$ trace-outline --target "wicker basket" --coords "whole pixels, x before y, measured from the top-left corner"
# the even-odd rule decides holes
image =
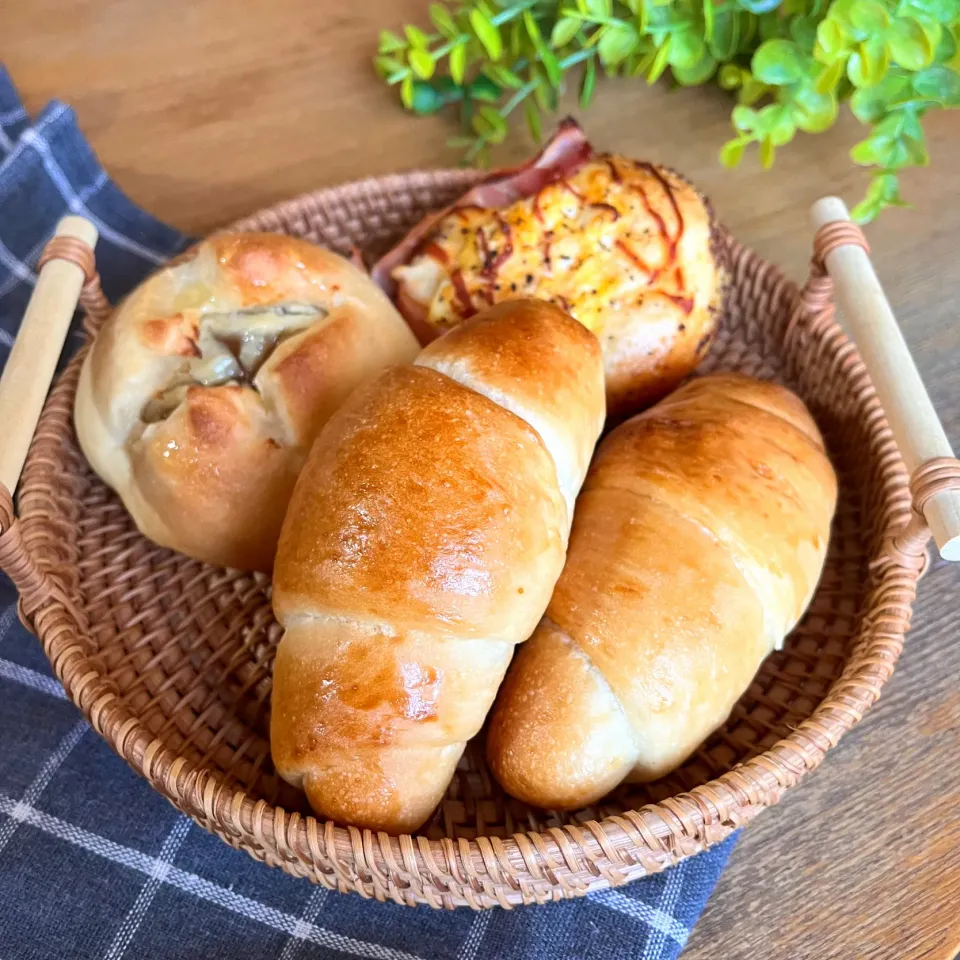
[[[558,900],[656,872],[721,840],[778,799],[812,769],[876,700],[900,653],[922,564],[925,529],[898,552],[892,539],[912,516],[907,474],[866,371],[851,343],[833,322],[820,273],[806,287],[806,296],[776,269],[721,231],[733,278],[723,329],[703,369],[733,369],[782,381],[804,397],[822,429],[840,479],[840,497],[826,569],[810,609],[783,649],[769,658],[730,718],[679,771],[653,785],[625,787],[595,806],[568,816],[531,808],[504,795],[485,768],[482,750],[471,744],[433,820],[416,836],[393,837],[319,821],[309,814],[301,795],[278,779],[270,761],[267,732],[272,657],[280,630],[271,613],[268,578],[207,567],[141,538],[119,501],[88,469],[78,449],[71,424],[72,404],[84,351],[72,360],[47,400],[24,470],[16,522],[8,494],[0,487],[0,562],[19,588],[21,618],[36,633],[68,694],[108,743],[174,805],[231,845],[266,863],[331,888],[409,905],[486,907]],[[356,245],[368,256],[382,252],[430,209],[454,200],[477,176],[470,171],[442,171],[386,177],[319,192],[259,213],[234,226],[298,234],[343,252]],[[84,287],[89,326],[94,329],[105,308],[94,278]]]

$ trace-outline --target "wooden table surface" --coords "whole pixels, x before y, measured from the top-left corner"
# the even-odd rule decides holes
[[[444,141],[452,132],[449,118],[413,119],[373,75],[370,61],[379,28],[425,17],[426,0],[376,0],[351,4],[306,0],[168,0],[164,4],[132,0],[13,0],[0,4],[1,54],[32,112],[54,96],[69,101],[107,170],[135,201],[185,231],[201,232],[281,198],[364,175],[456,164]],[[955,624],[960,603],[960,569],[939,567],[923,581],[906,652],[880,703],[816,773],[747,830],[684,955],[687,960],[822,960],[866,957],[881,960],[946,960],[960,948],[960,648]],[[774,171],[762,174],[754,158],[734,173],[720,169],[715,155],[728,134],[729,100],[715,89],[670,92],[634,81],[601,84],[594,106],[582,119],[592,140],[603,147],[668,163],[686,172],[712,197],[718,213],[742,240],[800,279],[810,250],[806,211],[814,199],[832,191],[855,203],[867,181],[846,156],[860,129],[849,117],[826,135],[801,138],[780,152]],[[927,121],[932,168],[905,176],[903,188],[915,209],[889,212],[868,232],[877,266],[948,432],[960,449],[960,267],[957,260],[960,217],[960,122],[945,114]],[[522,131],[506,144],[498,159],[517,161],[532,149]]]

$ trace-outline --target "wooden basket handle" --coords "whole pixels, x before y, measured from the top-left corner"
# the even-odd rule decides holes
[[[37,281],[0,381],[0,421],[3,425],[3,435],[0,441],[0,482],[12,496],[16,488],[56,367],[67,333],[84,285],[92,281],[96,273],[93,251],[98,235],[96,227],[86,219],[76,216],[67,216],[60,221],[51,240],[40,259]]]
[[[931,532],[942,558],[951,561],[960,561],[960,467],[871,263],[862,233],[851,221],[845,204],[837,197],[826,197],[813,204],[810,217],[816,230],[815,261],[821,261],[833,284],[836,300],[869,373],[910,476],[916,519],[892,542],[891,551],[896,557],[919,554]]]

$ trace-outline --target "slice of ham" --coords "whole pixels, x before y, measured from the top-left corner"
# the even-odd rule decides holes
[[[454,209],[466,206],[494,209],[505,207],[519,200],[536,194],[547,185],[570,176],[593,156],[593,150],[577,122],[569,117],[560,123],[556,132],[536,157],[521,166],[501,169],[484,178],[452,205],[427,215],[404,239],[377,262],[371,272],[373,279],[392,298],[396,296],[396,284],[390,275],[396,267],[411,261],[432,229]],[[425,323],[410,324],[422,342],[433,337]],[[410,309],[411,305],[397,304],[408,320],[419,311]]]

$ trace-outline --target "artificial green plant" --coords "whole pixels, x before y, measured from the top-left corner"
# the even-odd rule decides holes
[[[666,74],[683,87],[713,81],[737,97],[731,116],[735,135],[721,148],[720,159],[726,166],[737,166],[747,149],[757,146],[763,167],[772,166],[777,149],[790,142],[798,131],[818,133],[832,126],[844,101],[870,133],[850,150],[853,162],[872,168],[873,176],[865,197],[852,213],[861,222],[871,220],[885,207],[901,205],[898,171],[929,163],[922,121],[928,110],[960,106],[960,0],[581,0],[498,2],[491,0],[461,0],[429,6],[430,33],[410,24],[400,33],[382,31],[375,67],[390,85],[399,85],[402,104],[417,114],[428,114],[452,104],[458,105],[464,134],[451,140],[471,163],[487,163],[491,146],[504,140],[512,116],[522,109],[534,138],[540,141],[543,113],[553,113],[567,84],[578,83],[581,106],[590,105],[600,70],[610,77],[642,77],[651,85]]]

